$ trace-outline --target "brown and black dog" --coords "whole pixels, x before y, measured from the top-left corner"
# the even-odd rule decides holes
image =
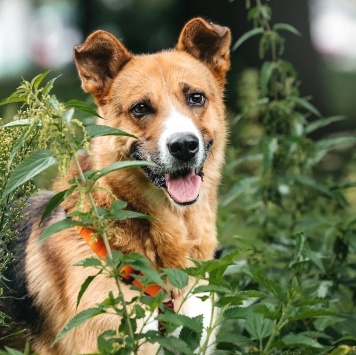
[[[130,210],[154,216],[152,220],[132,219],[120,222],[120,236],[110,238],[111,248],[125,253],[138,252],[147,257],[155,268],[183,268],[191,266],[191,259],[206,260],[213,258],[217,243],[216,234],[217,193],[224,156],[226,133],[223,97],[226,72],[229,68],[230,30],[197,17],[185,24],[175,48],[150,55],[133,55],[112,35],[104,31],[97,31],[90,35],[84,43],[75,48],[75,59],[84,91],[93,95],[102,118],[97,120],[99,124],[122,129],[139,138],[108,136],[95,138],[92,142],[93,162],[86,158],[82,159],[83,169],[93,167],[101,169],[117,161],[130,160],[144,160],[154,162],[158,167],[137,168],[112,172],[97,182],[103,189],[97,189],[94,195],[96,204],[107,208],[115,197],[127,202]],[[39,234],[50,224],[62,219],[77,207],[75,198],[69,198],[39,227],[39,218],[52,193],[42,192],[38,197],[31,199],[28,213],[31,222],[24,222],[18,228],[20,232],[17,261],[6,274],[15,293],[11,306],[16,320],[25,324],[32,347],[38,354],[68,355],[97,352],[97,336],[106,330],[117,328],[118,318],[114,315],[102,315],[94,318],[69,333],[51,348],[54,338],[71,318],[78,312],[104,300],[109,292],[116,289],[112,279],[98,276],[85,293],[77,310],[76,303],[78,292],[84,281],[94,271],[73,266],[74,262],[93,256],[93,251],[74,228],[55,234],[41,244],[37,243]],[[204,315],[204,326],[210,324],[212,301],[192,296],[179,311],[189,316]],[[175,309],[179,308],[183,293],[174,289]],[[128,299],[137,293],[124,283],[122,289]],[[141,351],[147,354],[155,353],[152,344]],[[66,184],[57,183],[56,189],[63,190]],[[214,336],[209,344],[213,349]]]

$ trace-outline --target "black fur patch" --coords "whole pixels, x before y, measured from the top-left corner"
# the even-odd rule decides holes
[[[25,264],[25,259],[26,247],[33,228],[38,228],[37,225],[33,225],[33,218],[37,219],[43,212],[45,207],[54,193],[42,192],[37,197],[33,197],[28,200],[28,205],[23,212],[24,219],[14,227],[18,232],[18,236],[15,243],[9,247],[14,251],[15,259],[13,263],[5,270],[4,275],[8,281],[6,283],[8,288],[4,290],[4,298],[2,303],[5,305],[4,313],[12,317],[12,320],[22,327],[27,329],[29,338],[38,335],[43,331],[42,327],[44,323],[44,318],[40,310],[34,304],[34,300],[28,293]],[[44,224],[43,228],[47,227]]]

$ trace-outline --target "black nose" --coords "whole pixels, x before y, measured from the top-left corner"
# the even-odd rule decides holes
[[[171,155],[180,160],[185,161],[189,160],[195,156],[199,149],[199,139],[194,134],[188,133],[174,133],[167,141],[167,146]]]

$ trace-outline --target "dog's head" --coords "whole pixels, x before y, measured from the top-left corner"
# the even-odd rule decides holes
[[[105,120],[99,123],[125,130],[139,138],[107,137],[101,140],[101,155],[107,152],[105,160],[108,164],[112,160],[132,159],[153,161],[159,168],[144,168],[147,178],[157,186],[165,189],[168,194],[177,204],[184,205],[192,204],[198,199],[203,176],[203,168],[209,156],[216,160],[216,169],[220,168],[225,135],[223,93],[226,73],[230,65],[229,53],[230,35],[228,28],[209,23],[199,17],[187,23],[181,33],[175,49],[154,54],[134,56],[112,35],[104,31],[97,31],[90,35],[83,44],[75,48],[75,58],[83,89],[93,95]]]

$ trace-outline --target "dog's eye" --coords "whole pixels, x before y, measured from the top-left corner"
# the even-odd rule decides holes
[[[204,105],[206,100],[206,99],[203,93],[196,92],[194,93],[189,94],[188,99],[188,104],[193,107],[200,107]]]
[[[138,103],[136,103],[131,106],[130,111],[136,118],[141,118],[148,114],[152,113],[153,111],[152,107],[149,104],[142,102]]]

